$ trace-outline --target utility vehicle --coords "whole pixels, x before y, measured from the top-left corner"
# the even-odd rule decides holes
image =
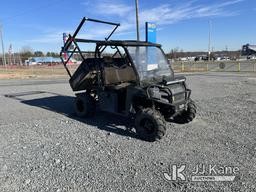
[[[72,36],[70,34],[67,41],[61,51],[60,55],[65,68],[70,77],[69,83],[74,92],[76,92],[75,107],[76,114],[80,117],[88,117],[94,115],[96,110],[96,105],[99,110],[123,116],[134,119],[136,131],[140,138],[147,141],[153,141],[161,139],[165,134],[170,121],[173,122],[180,122],[184,123],[192,121],[195,117],[196,113],[196,107],[194,102],[190,99],[191,91],[186,85],[184,77],[175,77],[172,69],[162,49],[160,44],[141,41],[115,40],[109,40],[120,24],[91,19],[87,18],[83,18],[80,24]],[[103,40],[93,40],[77,38],[77,35],[86,21],[101,23],[115,26],[113,30],[108,37]],[[68,66],[69,60],[75,54],[79,54],[83,61],[72,75]],[[95,51],[89,53],[81,50],[79,43],[92,43],[95,47]],[[69,59],[64,59],[63,54],[69,54]]]

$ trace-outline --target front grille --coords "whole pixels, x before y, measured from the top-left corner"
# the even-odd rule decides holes
[[[181,93],[179,94],[173,95],[173,98],[172,99],[174,103],[177,103],[181,101],[184,101],[186,97],[185,94],[186,93]]]

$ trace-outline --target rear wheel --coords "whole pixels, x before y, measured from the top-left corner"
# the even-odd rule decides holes
[[[185,110],[179,115],[174,118],[174,121],[178,123],[182,123],[183,124],[191,122],[195,118],[196,114],[196,108],[197,110],[195,103],[191,98],[188,103],[188,105],[187,110]]]
[[[95,103],[95,99],[89,94],[78,94],[75,100],[75,111],[77,116],[80,117],[90,117],[94,115],[95,113],[96,108]]]
[[[154,141],[159,140],[165,135],[166,131],[167,124],[162,115],[157,111],[150,108],[145,108],[147,109],[143,109],[137,113],[135,121],[135,126],[137,134],[141,137],[140,138],[144,140],[153,142]]]

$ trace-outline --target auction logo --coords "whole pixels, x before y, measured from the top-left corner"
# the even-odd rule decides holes
[[[175,165],[170,166],[170,170],[169,173],[165,172],[164,174],[164,178],[169,181],[186,181],[189,175],[190,180],[194,182],[206,181],[217,182],[225,181],[229,182],[234,180],[236,176],[239,172],[239,168],[234,166],[230,166],[212,165],[203,165],[205,164],[199,165],[199,164],[194,167],[193,167],[192,171],[187,170],[187,178],[185,172],[187,167],[188,166],[184,165],[179,166]]]
[[[177,181],[175,180],[179,179],[183,181],[187,180],[186,179],[185,175],[182,172],[185,170],[186,166],[187,165],[182,165],[179,167],[176,165],[172,165],[172,175],[167,174],[169,173],[164,173],[164,176],[166,180],[171,181]]]

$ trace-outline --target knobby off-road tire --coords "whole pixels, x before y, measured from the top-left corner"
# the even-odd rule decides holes
[[[161,113],[157,111],[150,108],[145,108],[147,109],[143,109],[136,113],[135,124],[136,131],[139,136],[142,140],[153,142],[154,141],[159,140],[165,135],[166,131],[167,123]]]
[[[197,108],[195,103],[191,98],[188,103],[188,105],[187,110],[183,111],[180,115],[176,116],[174,119],[175,122],[184,124],[193,121],[193,120],[196,116],[196,112]]]
[[[75,111],[77,116],[80,117],[90,117],[94,115],[96,110],[96,107],[95,100],[91,95],[87,94],[78,94],[75,100]]]

